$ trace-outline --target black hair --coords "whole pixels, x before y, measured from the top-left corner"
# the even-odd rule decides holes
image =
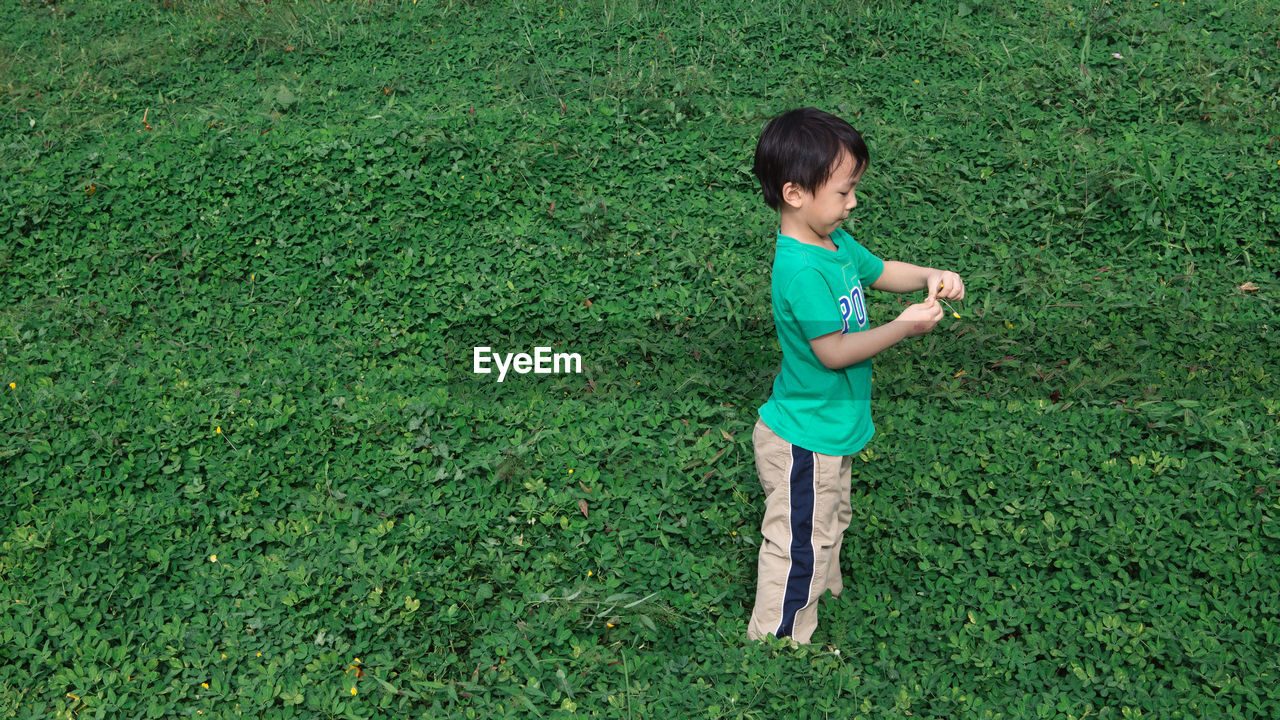
[[[780,209],[783,202],[782,187],[790,181],[812,194],[827,181],[842,151],[847,151],[854,159],[856,176],[869,164],[869,153],[861,135],[847,122],[831,114],[812,108],[801,108],[786,112],[770,121],[761,134],[756,150],[753,171],[760,183],[765,202],[773,209]]]

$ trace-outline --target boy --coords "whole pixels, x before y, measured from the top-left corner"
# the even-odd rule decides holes
[[[760,409],[753,435],[757,472],[767,498],[758,561],[757,597],[747,632],[752,640],[770,634],[808,644],[817,624],[816,604],[827,588],[838,598],[843,588],[838,556],[843,534],[851,519],[851,456],[862,449],[874,433],[870,412],[871,357],[904,339],[932,331],[944,313],[936,298],[963,299],[965,287],[957,273],[877,258],[839,227],[856,205],[855,189],[870,160],[861,135],[844,120],[809,107],[788,112],[770,121],[759,139],[753,166],[766,202],[779,212],[780,225],[772,271],[772,306],[783,358],[770,398]],[[926,301],[907,307],[893,322],[871,328],[863,293],[867,287],[899,293],[928,290]]]

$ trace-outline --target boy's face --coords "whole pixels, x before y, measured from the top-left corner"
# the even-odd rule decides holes
[[[797,219],[807,225],[817,237],[824,238],[840,226],[856,206],[856,187],[862,173],[854,174],[855,161],[849,153],[842,152],[828,180],[812,193],[789,183],[783,190],[784,200],[796,211]]]

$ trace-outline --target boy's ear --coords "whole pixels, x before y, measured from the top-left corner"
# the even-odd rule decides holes
[[[799,208],[802,206],[805,192],[794,182],[787,182],[782,186],[781,193],[783,201],[788,205],[794,208]]]

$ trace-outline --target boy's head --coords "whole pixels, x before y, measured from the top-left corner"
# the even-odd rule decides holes
[[[788,182],[811,194],[815,194],[830,177],[833,170],[846,152],[853,159],[855,176],[860,176],[869,163],[869,152],[860,134],[843,119],[813,108],[802,108],[787,112],[773,119],[762,132],[756,150],[753,170],[760,182],[765,201],[772,209],[779,210],[783,203],[783,188]]]

